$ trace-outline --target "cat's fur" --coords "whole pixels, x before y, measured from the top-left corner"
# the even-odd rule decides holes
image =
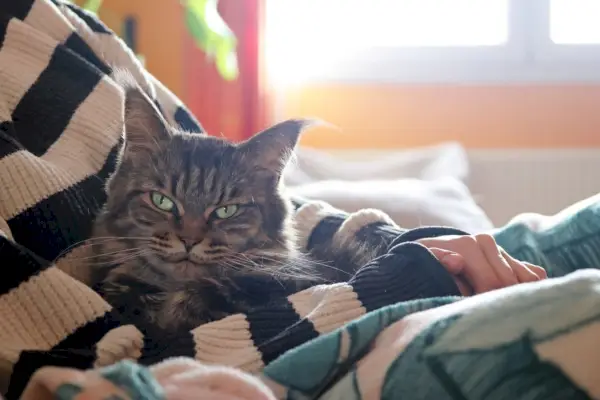
[[[123,78],[120,83],[125,89],[125,142],[117,168],[107,184],[108,201],[96,221],[90,245],[93,253],[88,264],[93,287],[114,306],[134,322],[142,325],[148,323],[169,331],[192,328],[202,323],[244,310],[250,305],[252,296],[234,296],[244,292],[248,278],[255,278],[254,283],[272,279],[298,281],[295,277],[308,278],[318,272],[305,269],[306,264],[295,247],[295,236],[291,219],[291,205],[282,188],[281,174],[307,121],[291,120],[276,125],[237,145],[219,138],[182,132],[169,126],[151,100],[131,81]],[[156,190],[175,202],[175,212],[162,211],[152,204],[152,194]],[[230,219],[219,219],[214,216],[218,206],[239,205],[239,212]],[[269,295],[258,285],[258,292],[263,298]]]

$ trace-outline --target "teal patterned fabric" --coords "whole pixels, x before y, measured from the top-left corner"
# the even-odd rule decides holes
[[[582,202],[582,208],[575,207],[573,212],[566,217],[558,220],[550,228],[539,230],[534,230],[524,223],[514,223],[508,225],[494,234],[497,242],[515,258],[527,261],[545,267],[550,277],[559,277],[579,269],[592,268],[596,269],[600,268],[600,195]]]
[[[54,399],[59,400],[73,400],[87,398],[92,398],[92,394],[102,391],[102,400],[165,400],[163,389],[155,379],[148,368],[127,360],[125,360],[112,365],[98,370],[98,376],[104,378],[106,383],[103,385],[92,385],[84,379],[79,378],[79,382],[73,381],[68,381],[58,386],[53,394]]]
[[[368,314],[361,318],[348,324],[343,328],[331,334],[317,338],[306,345],[290,351],[269,365],[265,371],[265,376],[276,382],[289,382],[289,378],[293,376],[293,385],[285,385],[290,389],[289,398],[294,399],[315,398],[333,382],[345,375],[353,369],[354,363],[362,358],[369,350],[373,342],[382,331],[393,323],[410,314],[451,303],[460,299],[455,297],[428,299],[401,303],[394,306],[389,306]],[[343,382],[342,386],[355,385],[351,378]],[[342,351],[344,339],[349,341],[349,346]],[[303,372],[299,371],[310,371],[310,373]]]
[[[552,224],[549,218],[542,218],[545,225],[542,230],[523,222],[512,223],[495,233],[496,241],[516,258],[545,266],[552,277],[562,277],[537,283],[520,285],[466,299],[446,298],[419,300],[390,306],[368,314],[356,321],[287,353],[266,367],[263,379],[286,399],[363,399],[367,398],[440,400],[447,399],[493,400],[516,399],[532,400],[600,398],[600,368],[600,271],[596,268],[600,267],[600,203],[596,201],[587,204]],[[403,335],[407,337],[407,344],[402,346]]]
[[[597,398],[600,393],[589,381],[590,371],[595,370],[600,362],[598,351],[581,352],[576,346],[590,348],[600,342],[600,271],[589,270],[575,272],[567,277],[541,283],[517,286],[483,295],[478,299],[456,302],[461,306],[453,314],[436,319],[418,334],[403,351],[386,360],[373,347],[373,342],[397,321],[406,315],[435,307],[453,299],[425,300],[397,305],[378,310],[328,335],[319,338],[281,357],[266,367],[263,377],[271,387],[278,387],[286,399],[362,399],[366,398],[443,400],[448,399],[527,399],[580,399]],[[364,393],[364,386],[378,386],[379,397],[371,397]],[[578,351],[576,370],[572,369],[569,351]],[[362,368],[360,364],[372,356],[371,364],[379,368]],[[594,338],[592,343],[581,343],[581,337]],[[390,346],[388,353],[397,351]]]

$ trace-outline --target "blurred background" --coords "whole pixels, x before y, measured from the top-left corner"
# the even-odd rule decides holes
[[[275,122],[292,117],[318,117],[340,128],[316,128],[303,135],[296,163],[288,169],[286,179],[299,194],[322,199],[349,211],[365,207],[383,208],[402,226],[425,224],[449,224],[475,232],[503,224],[520,212],[551,214],[600,190],[600,0],[143,0],[108,0],[84,3],[96,10],[103,21],[124,39],[146,65],[147,69],[184,101],[210,133],[239,141]]]

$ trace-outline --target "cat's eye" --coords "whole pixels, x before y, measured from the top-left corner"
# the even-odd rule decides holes
[[[216,209],[213,212],[216,217],[220,219],[227,219],[232,217],[237,213],[239,209],[238,205],[233,204],[231,205],[223,206]]]
[[[160,192],[151,192],[150,197],[151,201],[154,206],[162,211],[169,212],[174,212],[176,208],[174,201]]]

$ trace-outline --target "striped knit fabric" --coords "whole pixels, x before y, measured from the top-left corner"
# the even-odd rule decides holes
[[[54,0],[3,0],[0,5],[0,393],[16,399],[32,373],[44,364],[88,368],[107,365],[122,359],[133,359],[145,364],[182,354],[210,363],[226,364],[255,372],[284,352],[381,306],[416,298],[459,294],[451,278],[427,249],[411,241],[423,237],[464,232],[443,228],[424,228],[406,232],[398,227],[383,213],[369,209],[348,215],[321,202],[296,202],[296,221],[304,250],[315,253],[324,246],[338,254],[332,262],[367,254],[373,259],[345,283],[322,285],[283,298],[278,306],[256,309],[246,315],[234,315],[168,338],[141,331],[125,322],[103,299],[82,283],[78,264],[82,244],[89,236],[94,216],[105,201],[104,184],[114,167],[123,132],[123,94],[110,77],[115,67],[129,70],[171,123],[189,131],[203,133],[200,124],[172,94],[144,70],[123,42],[92,16],[69,4]]]

